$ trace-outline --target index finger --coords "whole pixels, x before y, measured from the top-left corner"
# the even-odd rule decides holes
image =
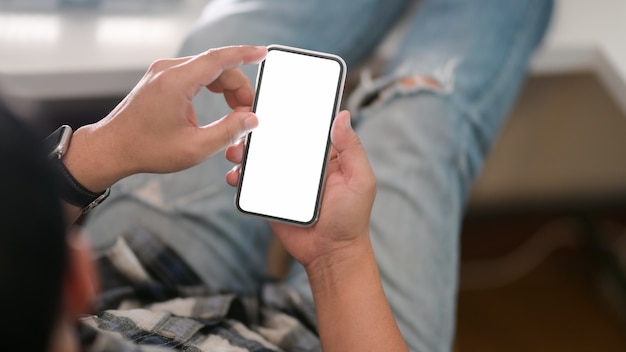
[[[179,79],[183,82],[194,87],[203,86],[208,86],[217,79],[222,73],[246,64],[254,64],[258,63],[264,59],[267,52],[266,46],[231,46],[214,49],[211,49],[191,59],[184,64],[186,68],[180,72]]]

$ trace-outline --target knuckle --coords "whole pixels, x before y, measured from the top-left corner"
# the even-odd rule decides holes
[[[221,48],[210,48],[212,49],[208,49],[205,53],[206,56],[215,58],[219,58],[223,49]]]
[[[224,54],[222,49],[209,49],[203,54],[201,58],[209,64],[221,63],[224,58]]]
[[[179,76],[176,69],[176,66],[174,66],[167,60],[156,60],[150,67],[146,76],[147,82],[150,82],[150,85],[159,89],[166,89],[174,84],[179,80]]]
[[[154,61],[153,61],[148,70],[150,72],[151,72],[155,73],[160,72],[171,66],[172,63],[170,59],[158,59]]]

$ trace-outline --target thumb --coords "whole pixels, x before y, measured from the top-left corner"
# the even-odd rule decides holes
[[[349,174],[361,172],[366,172],[370,173],[371,169],[363,146],[358,136],[351,126],[349,111],[341,111],[337,116],[333,124],[333,128],[331,134],[331,141],[338,155],[343,171]]]
[[[334,120],[331,135],[331,141],[336,150],[340,154],[347,150],[354,148],[358,148],[360,144],[360,141],[356,133],[352,128],[350,120],[350,116],[349,112],[344,110],[339,113]]]
[[[204,144],[207,151],[212,154],[234,143],[248,132],[258,126],[258,119],[254,113],[247,111],[235,111],[208,125],[201,127],[201,133]]]

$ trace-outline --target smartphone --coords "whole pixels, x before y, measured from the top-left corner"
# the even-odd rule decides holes
[[[344,60],[337,55],[278,45],[269,45],[266,59],[259,64],[253,110],[259,118],[259,126],[246,136],[246,144],[235,205],[242,213],[303,226],[310,226],[317,221],[324,183],[326,166],[330,149],[330,131],[341,102],[347,69]]]

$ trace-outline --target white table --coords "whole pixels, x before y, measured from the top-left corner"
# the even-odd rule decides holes
[[[8,104],[19,101],[17,108],[23,107],[25,103],[43,100],[108,96],[122,96],[132,88],[153,60],[174,55],[186,34],[208,0],[181,0],[181,5],[166,13],[124,15],[88,10],[45,13],[29,13],[7,12],[0,13],[0,92]],[[598,75],[626,113],[626,40],[621,38],[626,32],[626,0],[558,0],[555,16],[543,45],[534,57],[531,67],[533,74],[559,74],[584,71],[592,71]]]
[[[171,7],[170,11],[153,11],[149,13],[133,12],[125,14],[94,9],[80,9],[59,11],[29,12],[5,11],[0,13],[0,92],[8,106],[23,110],[28,104],[43,100],[66,99],[84,99],[124,95],[136,84],[151,62],[158,58],[170,57],[175,55],[184,37],[208,0],[180,0],[180,4]]]

